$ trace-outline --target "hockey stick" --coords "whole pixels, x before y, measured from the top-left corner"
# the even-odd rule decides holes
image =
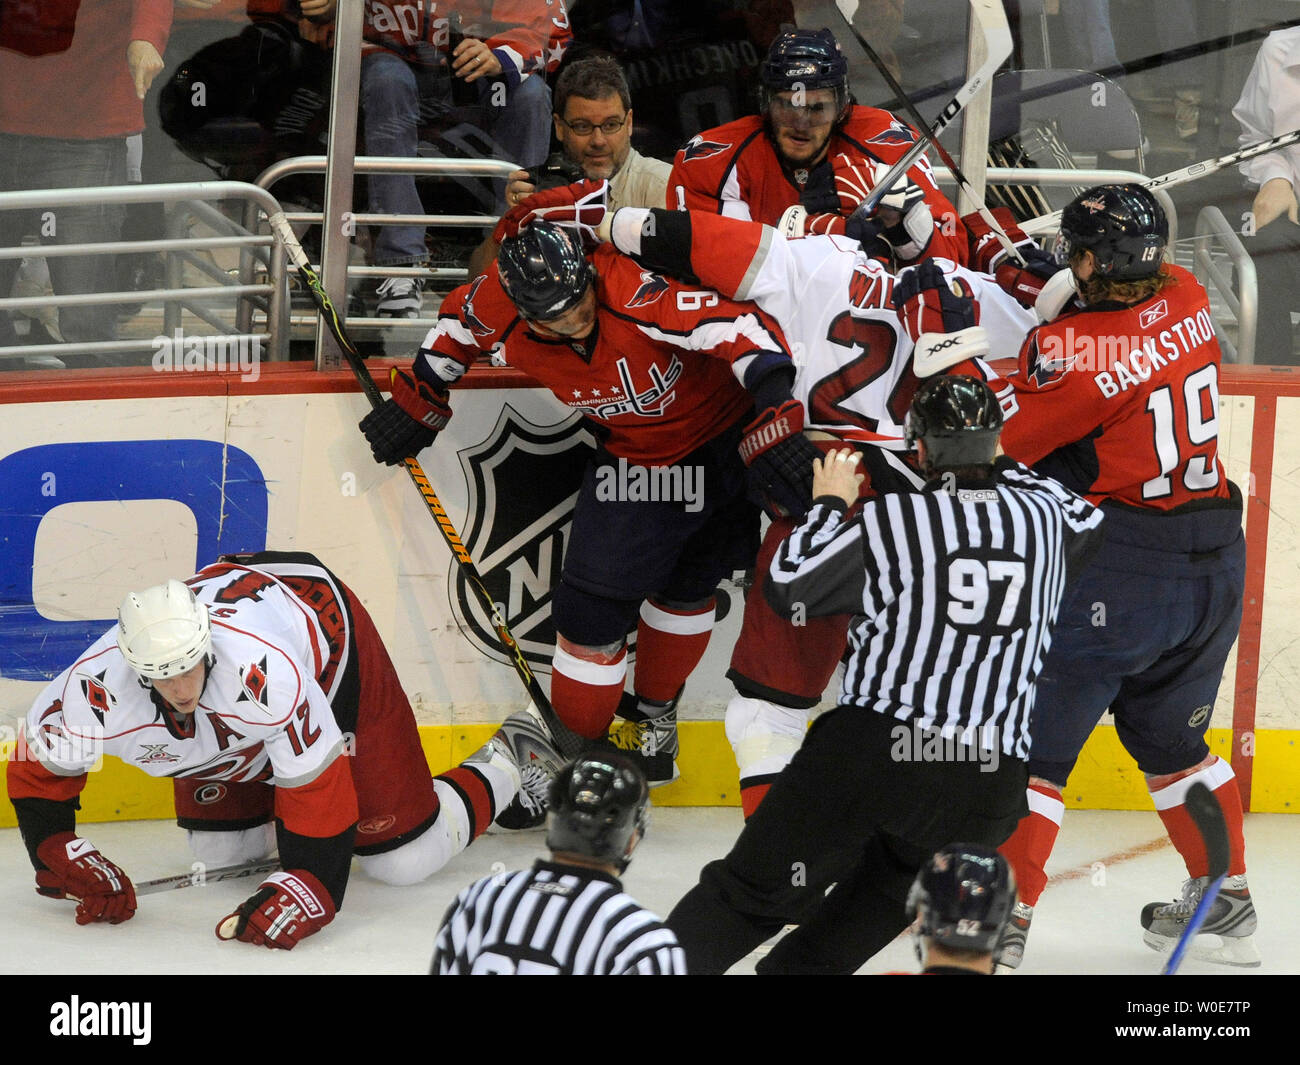
[[[211,869],[196,868],[194,872],[134,883],[136,896],[231,880],[259,877],[280,869],[280,862],[275,857],[241,864]]]
[[[998,0],[971,0],[973,21],[983,32],[988,54],[984,64],[940,113],[933,126],[928,126],[906,92],[872,47],[853,25],[852,18],[858,7],[858,0],[836,0],[836,6],[852,33],[895,95],[902,103],[923,138],[896,163],[868,194],[864,203],[869,210],[892,188],[899,176],[907,171],[927,142],[933,146],[961,189],[977,206],[977,211],[1007,252],[1021,265],[1025,265],[1024,259],[952,157],[939,141],[938,136],[1012,53],[1013,44],[1004,9]]]
[[[402,463],[461,568],[462,574],[478,596],[516,672],[551,732],[557,747],[567,757],[574,757],[582,748],[582,739],[566,727],[559,719],[531,669],[478,571],[472,558],[417,459],[409,456]],[[336,309],[311,266],[283,212],[277,212],[269,217],[270,225],[281,241],[317,306],[328,329],[338,343],[372,408],[380,407],[383,399],[357,349],[351,340]]]
[[[1189,787],[1185,801],[1187,811],[1195,823],[1206,848],[1210,880],[1186,928],[1180,937],[1162,971],[1163,976],[1175,974],[1185,954],[1207,918],[1227,875],[1230,851],[1227,829],[1222,809],[1210,789],[1198,781]]]
[[[1213,159],[1200,161],[1183,168],[1140,182],[1140,186],[1147,189],[1165,189],[1189,182],[1263,154],[1287,147],[1300,141],[1300,128]],[[1022,228],[1029,234],[1054,233],[1059,226],[1062,212],[1056,211],[1022,223]]]

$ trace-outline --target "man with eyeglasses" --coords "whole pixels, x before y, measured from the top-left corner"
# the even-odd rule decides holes
[[[668,209],[707,211],[775,226],[791,238],[813,233],[844,233],[844,219],[864,199],[872,184],[913,145],[918,133],[888,112],[855,104],[849,92],[847,63],[830,29],[788,31],[776,38],[760,70],[763,112],[699,133],[678,152],[669,181]],[[942,257],[966,265],[968,237],[955,209],[935,183],[928,160],[922,155],[877,211],[881,240],[871,242],[883,257],[907,266],[925,257]]]
[[[670,170],[669,163],[640,155],[632,146],[633,118],[630,91],[623,70],[612,56],[597,55],[568,64],[554,85],[554,130],[561,149],[536,171],[516,171],[509,175],[505,196],[507,208],[516,206],[538,189],[581,179],[609,180],[609,206],[660,207],[664,203]],[[499,245],[490,235],[473,253],[469,263],[470,277],[484,273],[497,256]]]

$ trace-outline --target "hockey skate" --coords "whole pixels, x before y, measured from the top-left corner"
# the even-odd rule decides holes
[[[494,823],[502,829],[517,831],[541,827],[545,822],[549,785],[565,761],[555,746],[550,733],[537,711],[531,705],[507,718],[484,750],[494,748],[513,762],[520,776],[520,788],[513,801],[499,814]]]
[[[606,741],[613,747],[631,758],[642,770],[651,788],[671,783],[681,775],[675,760],[680,750],[677,728],[677,705],[681,692],[663,712],[653,717],[648,717],[640,707],[640,701],[635,694],[625,693],[617,714],[624,719],[611,727]]]
[[[1017,969],[1022,962],[1029,929],[1033,914],[1033,907],[1017,900],[1010,918],[1004,927],[995,952],[995,959],[998,969]]]
[[[1223,964],[1250,967],[1260,966],[1261,958],[1253,938],[1258,924],[1245,875],[1227,877],[1198,935],[1188,949],[1186,957]],[[1191,878],[1183,884],[1182,899],[1171,903],[1151,903],[1144,907],[1141,916],[1145,943],[1157,951],[1169,952],[1179,940],[1210,882],[1210,877]],[[1221,942],[1216,947],[1204,940],[1204,936],[1217,936]]]

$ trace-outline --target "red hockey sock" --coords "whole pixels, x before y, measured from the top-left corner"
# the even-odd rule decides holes
[[[740,788],[743,817],[747,820],[751,817],[763,800],[773,783],[774,777],[757,778],[751,783],[742,781]]]
[[[558,641],[554,657],[551,694],[553,707],[563,723],[581,736],[592,739],[604,736],[621,700],[626,676],[626,647],[621,647],[612,655],[575,645],[562,638]]]
[[[1230,847],[1229,875],[1240,875],[1245,873],[1243,823],[1243,812],[1234,772],[1228,762],[1211,754],[1200,764],[1178,773],[1147,777],[1147,784],[1157,811],[1173,844],[1183,858],[1190,877],[1208,876],[1208,858],[1201,835],[1185,806],[1186,793],[1193,783],[1199,782],[1211,789],[1223,810]]]
[[[1047,882],[1045,866],[1056,841],[1064,811],[1060,790],[1050,783],[1035,778],[1026,790],[1030,814],[1021,820],[1010,838],[998,848],[1011,866],[1016,879],[1018,899],[1029,906],[1035,906]]]
[[[671,609],[647,600],[641,604],[637,640],[637,659],[634,688],[639,697],[659,703],[670,703],[681,690],[686,680],[706,651],[712,630],[716,605],[711,599],[705,608],[688,611]]]

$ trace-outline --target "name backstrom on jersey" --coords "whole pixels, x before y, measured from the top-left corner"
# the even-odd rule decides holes
[[[1078,333],[1070,326],[1060,333],[1048,332],[1038,337],[1040,368],[1055,373],[1071,370],[1094,373],[1096,386],[1108,399],[1151,378],[1152,374],[1214,339],[1214,330],[1208,310],[1203,309],[1195,315],[1186,317],[1153,336]]]

